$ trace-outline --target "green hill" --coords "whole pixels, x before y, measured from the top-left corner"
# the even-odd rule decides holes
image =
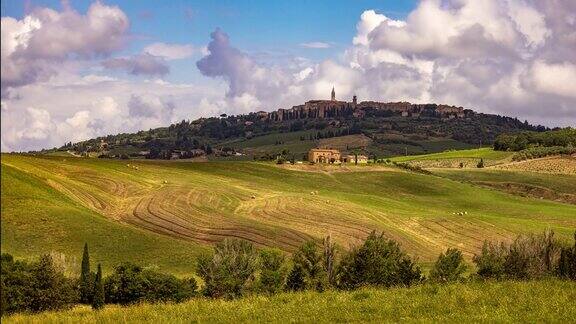
[[[372,230],[382,231],[399,242],[426,266],[446,247],[458,247],[468,259],[480,249],[483,240],[505,240],[524,232],[537,232],[551,227],[562,237],[569,238],[576,227],[575,205],[517,196],[483,187],[451,175],[445,175],[454,179],[405,172],[391,166],[372,165],[358,166],[314,166],[306,165],[278,166],[267,163],[245,162],[217,162],[199,163],[164,161],[124,161],[86,158],[12,155],[4,154],[2,160],[2,250],[21,258],[31,258],[48,251],[60,253],[73,265],[80,256],[82,244],[87,241],[92,248],[91,255],[107,269],[121,261],[127,260],[179,274],[193,273],[194,257],[213,243],[228,237],[245,239],[259,246],[275,246],[289,252],[306,240],[331,234],[337,243],[345,248],[360,241]],[[566,178],[548,177],[548,185],[565,182]],[[518,171],[515,182],[524,182],[522,173]],[[527,176],[526,181],[535,181]]]

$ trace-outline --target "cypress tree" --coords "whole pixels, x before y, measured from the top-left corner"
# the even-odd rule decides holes
[[[105,300],[104,291],[104,287],[102,277],[102,273],[101,266],[102,265],[98,264],[98,268],[94,285],[94,292],[92,302],[92,308],[96,310],[98,310],[104,307],[104,298]]]
[[[88,304],[91,302],[92,296],[93,282],[93,278],[90,271],[90,264],[88,246],[85,242],[82,260],[81,272],[80,279],[80,295],[81,303]]]

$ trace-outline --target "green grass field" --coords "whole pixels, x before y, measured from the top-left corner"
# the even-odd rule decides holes
[[[45,252],[55,252],[65,255],[72,269],[77,269],[83,244],[88,241],[94,261],[103,263],[105,271],[121,261],[127,260],[180,275],[191,274],[194,270],[195,257],[216,242],[228,237],[248,240],[260,247],[273,246],[288,252],[294,251],[302,242],[330,234],[342,248],[358,243],[373,230],[382,231],[397,241],[426,268],[447,247],[457,247],[463,251],[468,261],[480,248],[484,240],[508,240],[520,233],[537,232],[552,228],[563,238],[570,238],[576,226],[575,205],[514,195],[484,187],[452,175],[444,177],[408,173],[395,168],[378,166],[297,166],[282,168],[272,164],[249,162],[217,162],[199,163],[164,161],[126,161],[65,157],[4,155],[2,159],[2,250],[20,258],[32,259]],[[546,184],[569,192],[574,184],[565,177],[549,176]],[[534,177],[515,172],[515,181],[536,181]],[[500,153],[483,150],[480,154],[494,156]],[[466,215],[460,216],[455,213],[466,211]]]
[[[443,285],[423,285],[410,288],[380,289],[363,289],[349,292],[343,291],[285,293],[272,296],[253,296],[231,301],[221,300],[195,299],[179,304],[146,304],[124,307],[107,305],[102,311],[93,311],[84,305],[68,311],[42,313],[35,315],[19,314],[3,318],[2,323],[188,323],[192,322],[211,323],[222,323],[271,322],[280,323],[295,322],[318,323],[351,322],[427,322],[458,323],[481,322],[516,323],[571,323],[576,317],[576,283],[556,280],[525,282],[478,282]]]

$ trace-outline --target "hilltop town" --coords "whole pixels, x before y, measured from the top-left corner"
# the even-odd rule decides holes
[[[354,95],[351,102],[336,100],[336,93],[333,87],[330,100],[311,100],[301,105],[294,106],[289,109],[281,109],[271,112],[267,112],[261,111],[257,113],[263,120],[280,121],[293,120],[311,118],[323,118],[346,117],[351,116],[360,118],[365,117],[365,110],[374,110],[387,111],[405,117],[417,117],[424,116],[446,118],[450,119],[455,118],[463,118],[474,114],[473,110],[466,110],[462,107],[432,104],[412,104],[408,102],[387,102],[365,101],[358,103],[356,94]]]
[[[281,155],[290,160],[299,159],[305,160],[311,148],[338,148],[345,155],[354,152],[369,156],[386,156],[429,153],[450,149],[461,149],[491,144],[499,134],[525,130],[546,130],[541,126],[533,126],[515,118],[479,113],[460,107],[438,104],[414,104],[407,102],[395,102],[359,101],[355,95],[348,101],[337,100],[336,92],[333,87],[329,99],[311,100],[288,109],[280,109],[270,112],[260,111],[242,115],[232,115],[222,114],[218,117],[202,118],[192,121],[185,120],[168,126],[130,134],[110,135],[76,143],[68,143],[58,149],[76,155],[110,158],[185,159],[205,159],[209,157],[222,158],[272,160]]]

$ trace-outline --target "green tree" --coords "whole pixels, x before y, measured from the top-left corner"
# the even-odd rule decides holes
[[[361,246],[353,249],[344,257],[339,266],[337,282],[341,288],[352,289],[365,285],[382,286],[387,287],[399,285],[408,286],[421,280],[421,271],[414,261],[401,249],[398,243],[390,239],[385,238],[383,234],[378,235],[376,232],[372,232]]]
[[[267,249],[260,252],[260,265],[261,265],[259,281],[259,289],[260,291],[272,294],[281,291],[286,281],[286,277],[285,258],[281,251],[274,249]]]
[[[92,308],[96,310],[98,310],[104,307],[105,299],[104,287],[102,277],[102,271],[101,266],[99,263],[98,265],[94,286],[94,291],[92,301]]]
[[[445,253],[441,253],[436,261],[432,270],[431,269],[430,278],[431,280],[437,282],[447,282],[456,281],[462,279],[462,275],[467,269],[466,265],[463,258],[462,252],[457,249],[453,248],[449,248]]]
[[[323,255],[315,241],[308,241],[302,245],[299,249],[293,256],[294,268],[300,267],[304,278],[304,289],[314,289],[318,291],[323,291],[327,285],[327,274],[324,268],[323,259]]]
[[[91,303],[93,293],[94,275],[90,271],[90,265],[88,245],[89,244],[85,243],[84,248],[82,259],[81,271],[80,278],[80,302],[86,304]]]
[[[287,278],[286,283],[286,289],[290,291],[300,291],[305,289],[305,280],[304,276],[305,276],[302,266],[298,264],[295,264],[291,270]]]

